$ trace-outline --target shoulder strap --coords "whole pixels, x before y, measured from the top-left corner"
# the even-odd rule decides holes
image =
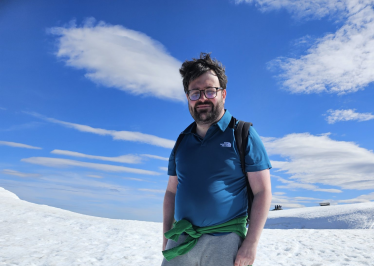
[[[185,133],[183,133],[195,124],[195,122],[192,122],[185,130],[181,132],[176,141],[174,148],[174,157],[175,157],[177,149],[179,145],[182,141],[184,137]]]
[[[183,139],[183,138],[185,134],[183,134],[183,131],[178,137],[175,144],[174,149],[174,159],[175,161],[175,157],[177,149],[179,145]]]
[[[248,142],[249,129],[253,124],[249,122],[245,122],[240,120],[238,121],[236,118],[232,117],[230,124],[233,125],[235,138],[240,156],[241,166],[243,174],[246,175],[245,166],[245,157],[246,149]],[[235,127],[236,122],[237,126]]]
[[[254,196],[248,180],[247,175],[245,168],[245,158],[246,150],[248,142],[249,129],[253,124],[249,122],[246,122],[239,120],[237,126],[235,127],[234,125],[234,133],[238,151],[239,151],[242,171],[245,177],[247,185],[248,203],[248,216],[247,225],[249,222],[252,204]],[[232,123],[236,124],[237,120],[236,118],[232,118]]]
[[[245,167],[245,156],[246,148],[248,143],[248,139],[249,129],[252,124],[248,122],[240,121],[239,121],[237,126],[235,129],[235,138],[240,156],[241,166],[243,174],[247,175],[246,174]]]

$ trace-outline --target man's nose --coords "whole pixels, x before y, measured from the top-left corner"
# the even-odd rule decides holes
[[[206,98],[205,93],[205,91],[201,90],[200,92],[200,96],[199,101],[204,101],[209,98]]]

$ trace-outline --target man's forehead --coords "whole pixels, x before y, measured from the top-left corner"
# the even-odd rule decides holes
[[[217,76],[213,70],[209,70],[200,76],[190,82],[189,87],[191,89],[202,86],[220,86],[218,77]]]

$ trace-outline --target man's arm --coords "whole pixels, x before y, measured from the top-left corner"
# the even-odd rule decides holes
[[[164,233],[168,231],[172,228],[174,217],[175,200],[175,196],[177,189],[178,181],[177,176],[169,176],[169,179],[167,187],[164,198],[163,207],[163,241],[162,250],[166,250],[165,249],[167,242],[167,240],[164,235]]]
[[[257,247],[261,234],[267,218],[272,198],[271,189],[270,173],[269,169],[256,172],[248,172],[247,174],[250,185],[254,195],[254,197],[250,217],[250,221],[248,229],[247,235],[240,248],[238,251],[237,256],[235,262],[235,266],[243,266],[252,265],[255,259]]]

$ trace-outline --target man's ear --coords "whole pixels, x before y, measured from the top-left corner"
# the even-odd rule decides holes
[[[223,89],[222,92],[222,96],[224,100],[226,97],[227,92],[226,89]]]

